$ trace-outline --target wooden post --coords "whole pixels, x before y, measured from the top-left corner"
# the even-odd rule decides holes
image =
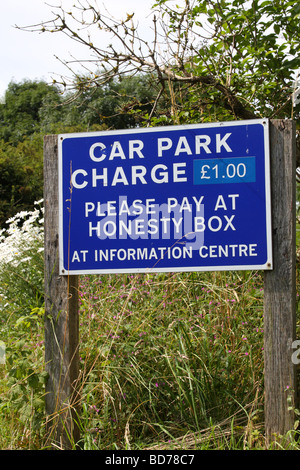
[[[58,192],[58,153],[57,136],[46,136],[44,140],[44,193],[45,215],[45,346],[45,354],[46,370],[49,375],[46,388],[47,440],[46,445],[66,449],[73,448],[79,437],[76,415],[79,399],[76,387],[79,371],[79,357],[78,353],[79,337],[78,304],[78,276],[60,276],[58,261],[58,217],[59,213]]]
[[[289,410],[290,406],[295,408],[297,387],[295,366],[292,361],[292,344],[295,339],[296,331],[296,271],[295,262],[296,252],[295,231],[296,217],[295,211],[296,191],[296,180],[295,167],[296,153],[295,122],[287,120],[275,120],[270,122],[271,182],[273,256],[273,271],[265,271],[264,284],[264,332],[265,342],[264,346],[265,360],[265,430],[268,443],[276,439],[276,435],[282,435],[293,428],[295,419],[293,411]]]

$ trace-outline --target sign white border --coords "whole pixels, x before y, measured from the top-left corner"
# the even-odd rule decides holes
[[[76,275],[126,273],[176,272],[200,272],[246,270],[271,270],[273,266],[272,259],[272,231],[271,208],[271,189],[270,166],[270,152],[269,123],[269,119],[252,119],[254,120],[234,121],[228,121],[213,123],[178,125],[172,126],[145,128],[105,131],[58,134],[58,185],[59,207],[59,269],[61,275]],[[63,156],[62,147],[62,143],[65,138],[75,138],[98,137],[108,135],[136,134],[150,132],[162,132],[177,131],[181,129],[187,130],[213,128],[221,128],[225,126],[238,126],[253,125],[258,124],[263,125],[264,133],[265,176],[265,186],[266,228],[267,250],[267,262],[263,265],[258,265],[202,266],[161,268],[155,267],[149,268],[98,269],[90,269],[68,270],[63,264],[64,257],[63,248],[63,215],[62,176],[62,162]]]

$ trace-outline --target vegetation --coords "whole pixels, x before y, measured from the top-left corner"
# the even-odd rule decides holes
[[[299,121],[299,4],[298,0],[254,1],[229,0],[183,1],[179,7],[165,0],[158,0],[155,5],[154,41],[151,47],[140,37],[131,17],[119,22],[103,16],[90,1],[85,7],[83,0],[77,10],[67,13],[60,8],[54,21],[41,26],[42,30],[64,33],[86,45],[96,56],[95,69],[74,77],[71,84],[35,82],[11,83],[0,106],[0,224],[2,228],[0,243],[0,339],[5,346],[6,360],[0,367],[0,449],[44,449],[45,418],[44,401],[45,385],[43,327],[44,306],[43,217],[43,135],[53,133],[128,128],[138,126],[174,124],[260,117],[293,118]],[[78,420],[81,431],[81,446],[85,449],[265,449],[263,405],[263,280],[260,272],[201,273],[87,276],[80,278],[80,376],[81,410]],[[93,25],[113,33],[127,53],[117,52],[114,46],[103,49],[83,33],[92,34]],[[299,431],[292,430],[274,448],[299,449]],[[76,11],[82,13],[76,31],[68,21],[75,19]],[[60,85],[67,89],[63,95]]]
[[[63,77],[60,82],[63,87],[75,90],[79,93],[105,85],[112,79],[129,74],[135,75],[141,73],[151,74],[152,80],[158,87],[152,109],[153,113],[162,98],[168,95],[169,105],[165,117],[173,122],[200,121],[206,120],[251,119],[255,117],[275,118],[298,117],[300,110],[299,101],[294,109],[300,63],[299,52],[299,0],[184,0],[177,2],[170,0],[157,0],[153,6],[152,39],[146,39],[135,22],[134,14],[118,20],[104,13],[95,2],[83,1],[66,12],[62,6],[55,9],[53,18],[39,25],[25,29],[44,33],[63,34],[85,46],[91,57],[81,63],[84,74],[73,74],[71,81]],[[73,57],[70,61],[65,60],[66,66],[71,70],[75,61]]]
[[[78,418],[81,431],[81,447],[88,449],[264,449],[263,406],[263,280],[260,272],[217,272],[206,273],[87,276],[80,279],[80,376],[81,412]],[[44,387],[46,376],[44,368],[43,315],[43,212],[41,204],[36,204],[34,210],[11,218],[0,247],[1,278],[1,338],[6,346],[6,364],[1,366],[0,395],[1,449],[43,449],[44,425]],[[276,448],[298,449],[298,433],[292,430],[285,446],[282,442]]]

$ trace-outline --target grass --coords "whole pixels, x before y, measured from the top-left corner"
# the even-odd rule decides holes
[[[211,275],[191,273],[187,274],[120,276],[106,278],[82,279],[81,286],[81,343],[86,346],[81,350],[82,372],[82,401],[89,401],[86,418],[92,422],[90,428],[99,430],[93,436],[94,447],[109,448],[112,444],[117,448],[142,448],[150,443],[166,441],[170,443],[190,434],[194,436],[236,414],[244,415],[244,425],[250,420],[245,410],[251,402],[251,421],[262,412],[262,395],[261,384],[263,369],[262,287],[260,275],[245,273],[241,274],[219,273]]]
[[[136,449],[262,449],[266,447],[264,434],[263,345],[263,278],[260,272],[224,272],[212,273],[185,273],[91,276],[80,277],[79,303],[80,333],[80,411],[77,419],[81,432],[81,448],[86,449]],[[26,245],[26,263],[23,254],[21,275],[15,280],[16,261],[2,265],[0,284],[2,288],[0,339],[6,344],[6,364],[0,366],[0,449],[44,449],[44,432],[45,428],[44,399],[46,375],[44,371],[43,314],[43,266],[39,245],[42,237],[36,237],[31,250]],[[276,448],[298,448],[298,433],[290,432],[287,440],[276,444]]]

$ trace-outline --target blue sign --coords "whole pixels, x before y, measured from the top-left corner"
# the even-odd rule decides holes
[[[162,272],[263,269],[272,269],[271,223],[269,157],[269,128],[267,119],[219,123],[59,135],[59,228],[60,274],[131,273],[158,271]]]

